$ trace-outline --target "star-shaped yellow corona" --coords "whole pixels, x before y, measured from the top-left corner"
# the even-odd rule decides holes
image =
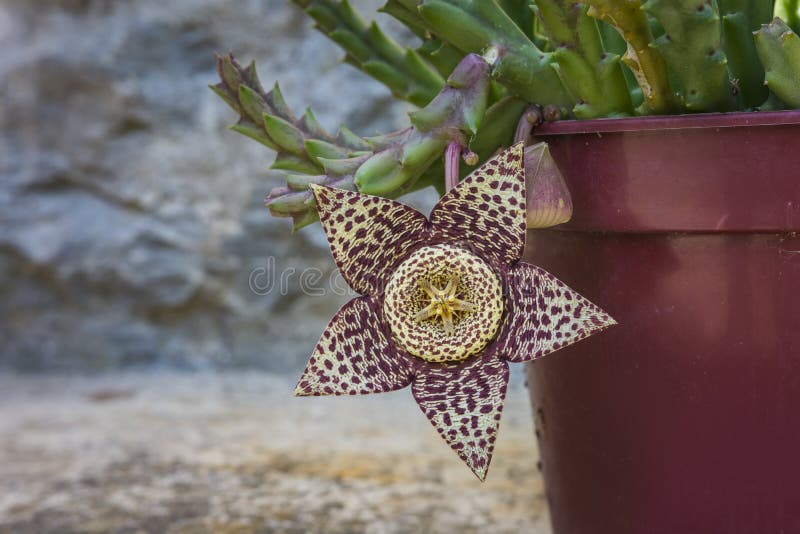
[[[459,298],[457,277],[451,275],[444,288],[437,287],[428,280],[421,280],[419,286],[430,298],[430,303],[415,315],[415,320],[421,322],[430,320],[441,321],[442,327],[447,335],[455,334],[454,322],[459,316],[459,312],[472,312],[476,309],[475,305]]]

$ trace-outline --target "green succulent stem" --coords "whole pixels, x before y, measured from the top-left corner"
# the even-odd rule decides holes
[[[588,8],[571,0],[538,0],[531,7],[541,22],[541,26],[554,49],[552,56],[558,67],[557,71],[564,85],[577,103],[572,110],[578,119],[587,119],[608,116],[633,114],[633,109],[618,55],[607,53],[604,49],[596,20],[587,15]]]
[[[478,56],[471,54],[465,57],[453,71],[442,89],[426,107],[410,114],[411,127],[384,135],[368,138],[360,137],[343,126],[335,137],[323,130],[309,110],[301,119],[295,118],[284,102],[278,87],[266,93],[259,83],[254,64],[242,68],[232,55],[216,57],[222,82],[211,88],[241,116],[234,129],[258,140],[278,152],[273,168],[289,170],[285,185],[272,190],[265,201],[273,215],[294,218],[294,230],[317,221],[313,197],[308,189],[310,184],[320,184],[393,198],[421,187],[442,183],[442,174],[433,172],[448,143],[455,142],[466,148],[473,139],[478,139],[483,118],[487,111],[490,82],[489,65]],[[479,138],[497,147],[501,144],[499,140],[486,139],[485,135]]]
[[[677,107],[670,89],[667,67],[663,57],[653,45],[654,38],[646,15],[640,0],[585,0],[589,6],[588,15],[604,21],[616,29],[627,43],[627,51],[621,60],[631,69],[642,92],[644,101],[644,113],[661,114],[673,112]]]
[[[575,104],[552,67],[550,55],[540,50],[494,0],[423,0],[419,6],[419,10],[428,27],[437,37],[464,52],[484,54],[492,66],[492,77],[518,96],[529,102],[556,105],[569,109]]]
[[[647,0],[643,6],[644,10],[657,20],[664,32],[652,44],[660,53],[680,83],[678,93],[686,109],[693,112],[728,110],[733,107],[733,97],[727,71],[727,59],[722,46],[722,29],[717,5],[713,2],[700,3],[696,0]]]
[[[794,108],[800,108],[800,37],[783,21],[779,18],[775,18],[770,24],[765,25],[755,33],[755,42],[757,51],[765,70],[765,82],[771,91],[784,103]]]
[[[753,108],[759,106],[767,99],[769,92],[764,85],[764,70],[756,51],[753,32],[771,20],[773,8],[772,0],[717,0],[722,23],[724,49],[726,54],[732,87],[740,107]]]
[[[430,102],[444,85],[444,77],[415,50],[403,47],[386,35],[376,23],[366,24],[346,0],[294,0],[316,23],[316,28],[336,43],[346,52],[345,61],[386,85],[395,97],[419,106],[423,106]]]

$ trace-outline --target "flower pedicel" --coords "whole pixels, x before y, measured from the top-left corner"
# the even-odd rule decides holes
[[[319,214],[336,264],[349,285],[362,295],[345,304],[326,327],[294,392],[300,396],[368,394],[396,390],[410,385],[415,400],[442,437],[482,481],[485,477],[491,459],[509,377],[508,362],[528,362],[616,324],[611,317],[549,273],[533,265],[519,261],[525,244],[525,179],[522,144],[518,144],[489,160],[439,200],[428,218],[413,209],[392,200],[324,186],[312,186]]]

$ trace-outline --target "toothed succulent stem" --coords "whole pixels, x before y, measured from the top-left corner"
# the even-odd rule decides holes
[[[346,52],[345,61],[386,85],[395,97],[408,101],[418,106],[423,106],[432,100],[444,84],[444,77],[414,50],[402,47],[384,33],[376,23],[366,24],[353,9],[347,0],[337,2],[333,0],[293,0],[314,20],[318,29],[336,43]]]
[[[722,39],[719,13],[715,2],[706,2],[698,3],[698,0],[647,0],[643,6],[644,10],[657,20],[665,32],[651,44],[661,53],[669,68],[680,82],[677,92],[686,110],[697,112],[731,109],[733,103],[726,65],[727,59],[722,47]]]
[[[663,58],[653,46],[653,38],[648,21],[640,0],[585,0],[589,7],[588,14],[611,25],[620,33],[627,43],[627,50],[622,60],[632,71],[643,94],[645,113],[664,114],[675,110],[676,106],[669,85],[667,68]]]
[[[448,144],[457,145],[456,158],[461,157],[463,149],[473,139],[479,140],[477,134],[485,113],[489,87],[489,66],[477,55],[467,55],[450,76],[444,88],[428,106],[411,114],[412,127],[378,137],[360,138],[350,132],[350,145],[359,144],[360,151],[349,151],[331,141],[308,140],[304,145],[315,148],[316,159],[324,170],[311,176],[289,175],[286,186],[274,188],[265,201],[273,215],[293,217],[296,229],[317,220],[313,197],[308,190],[309,184],[323,184],[342,189],[357,190],[363,193],[394,198],[422,186],[432,185],[432,180],[442,180],[439,172],[427,172],[436,161],[440,159]],[[480,141],[499,146],[502,141],[484,137]],[[475,156],[470,152],[467,156],[474,163]],[[457,167],[454,181],[458,180]]]
[[[586,7],[571,0],[538,0],[533,8],[554,49],[552,56],[558,67],[557,71],[564,85],[577,102],[572,111],[578,119],[587,119],[608,116],[633,114],[633,109],[627,87],[619,61],[619,56],[605,52],[596,21],[588,16]]]
[[[783,102],[794,108],[800,108],[800,37],[790,29],[788,25],[779,18],[775,18],[770,24],[764,26],[755,33],[755,41],[758,54],[765,69],[765,82],[771,91]]]
[[[724,48],[727,56],[732,88],[740,104],[739,107],[752,108],[759,106],[768,98],[769,91],[764,85],[764,69],[757,54],[753,33],[772,19],[772,0],[717,0],[722,23]]]
[[[492,67],[492,77],[520,97],[531,103],[552,104],[570,109],[574,103],[550,64],[550,56],[539,49],[504,11],[492,0],[425,0],[419,5],[419,10],[429,29],[438,37],[465,52],[482,53]]]

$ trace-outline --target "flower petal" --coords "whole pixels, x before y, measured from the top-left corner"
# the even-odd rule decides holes
[[[442,437],[480,479],[484,480],[491,460],[508,382],[509,372],[507,364],[493,356],[476,358],[468,363],[445,366],[433,365],[422,368],[412,383],[412,392],[419,406]]]
[[[431,212],[430,219],[435,232],[449,240],[462,240],[470,243],[482,256],[495,259],[509,265],[520,258],[525,244],[526,223],[525,218],[525,176],[523,164],[523,145],[519,143],[491,159],[464,179],[459,185],[443,196]]]
[[[315,349],[295,391],[296,396],[341,395],[367,394],[397,390],[409,385],[414,369],[412,357],[398,351],[393,343],[379,326],[378,313],[381,305],[370,297],[358,297],[345,304],[329,323]]]
[[[545,355],[590,336],[617,323],[609,315],[548,272],[531,264],[520,262],[509,270],[507,280],[508,293],[507,306],[507,319],[498,341],[500,355],[510,362],[527,362]]]
[[[422,214],[411,208],[395,201],[350,191],[315,185],[310,185],[315,197],[321,222],[328,239],[333,258],[343,277],[354,290],[365,295],[378,294],[386,285],[392,272],[399,262],[406,257],[410,250],[425,237],[426,219]]]

